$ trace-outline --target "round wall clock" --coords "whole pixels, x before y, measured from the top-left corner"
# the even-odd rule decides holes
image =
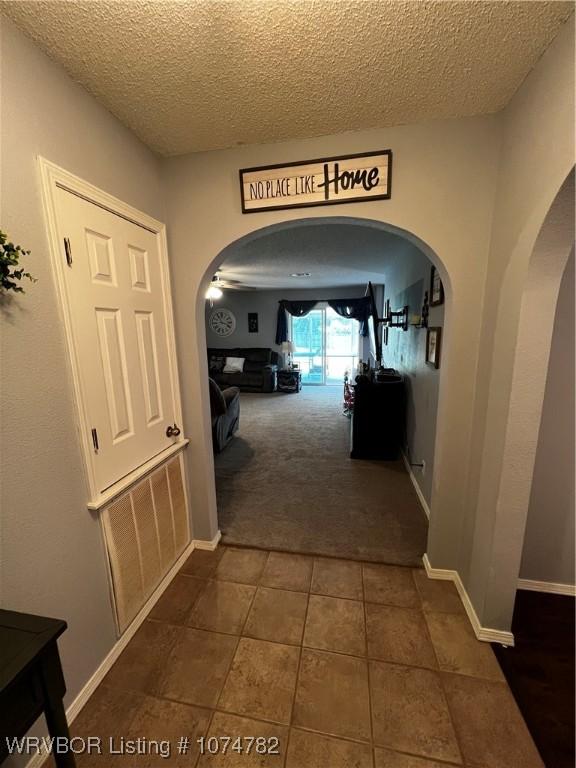
[[[234,315],[230,310],[222,308],[218,308],[211,313],[209,320],[209,326],[211,330],[219,336],[224,337],[231,335],[234,331],[236,327],[236,319]]]

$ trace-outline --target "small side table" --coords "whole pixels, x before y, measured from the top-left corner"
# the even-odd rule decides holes
[[[44,712],[50,736],[70,738],[62,699],[66,690],[56,640],[65,630],[67,625],[64,621],[9,611],[0,609],[0,764],[4,761],[8,753],[6,738],[22,738],[41,713]],[[57,768],[74,768],[75,763],[72,751],[53,752]]]
[[[296,393],[300,391],[302,387],[301,374],[301,370],[289,369],[283,369],[278,371],[277,378],[277,389],[282,392],[289,393]]]

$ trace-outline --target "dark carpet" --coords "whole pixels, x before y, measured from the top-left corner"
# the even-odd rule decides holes
[[[512,625],[516,646],[509,648],[492,645],[509,685],[547,768],[574,768],[575,760],[574,727],[575,716],[575,602],[574,597],[518,590]]]
[[[351,460],[349,454],[350,421],[342,415],[342,389],[338,387],[306,387],[298,394],[241,394],[240,430],[225,450],[215,458],[219,521],[224,543],[419,567],[426,546],[427,520],[402,462]]]

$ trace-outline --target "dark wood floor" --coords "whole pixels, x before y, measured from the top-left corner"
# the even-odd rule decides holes
[[[571,597],[519,590],[517,596],[512,627],[516,644],[514,648],[504,648],[498,645],[493,646],[495,653],[547,768],[574,768],[575,762],[574,738],[575,702],[575,599]]]

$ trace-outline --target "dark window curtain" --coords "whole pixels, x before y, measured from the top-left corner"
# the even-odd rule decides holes
[[[308,314],[315,306],[318,302],[317,300],[309,301],[295,301],[281,300],[279,304],[277,321],[276,344],[279,345],[288,340],[288,328],[287,313],[297,317],[302,317]]]
[[[371,301],[369,297],[363,297],[354,299],[334,299],[327,302],[330,307],[342,317],[356,319],[360,324],[360,334],[365,337],[368,336],[369,330],[368,322],[371,310]]]

